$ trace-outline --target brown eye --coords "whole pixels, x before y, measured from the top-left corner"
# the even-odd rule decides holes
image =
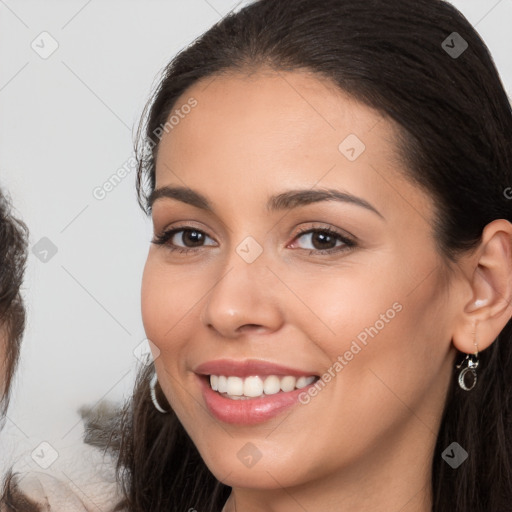
[[[192,246],[201,245],[201,242],[203,242],[205,237],[204,233],[197,230],[183,229],[185,230],[180,230],[175,232],[175,234],[182,232],[181,239],[186,246],[190,242]]]
[[[314,249],[323,250],[333,248],[335,247],[337,242],[337,238],[325,232],[318,231],[310,233],[311,237],[310,239]]]
[[[184,253],[202,248],[206,238],[210,238],[205,233],[193,227],[189,226],[190,227],[181,227],[168,230],[158,235],[156,235],[152,243],[159,245],[166,245],[171,251],[175,250],[179,252]],[[177,243],[180,239],[182,246]]]
[[[323,228],[312,228],[300,231],[294,240],[298,240],[302,238],[309,241],[310,247],[302,247],[306,250],[310,250],[310,254],[328,254],[343,251],[355,247],[356,243],[344,235],[331,229]]]

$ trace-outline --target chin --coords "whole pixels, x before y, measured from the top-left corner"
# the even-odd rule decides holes
[[[263,447],[263,440],[255,439],[254,442],[234,438],[227,440],[225,444],[211,440],[207,441],[203,438],[198,448],[203,460],[216,479],[229,486],[234,487],[267,490],[297,485],[307,478],[302,478],[303,473],[297,471],[298,467],[305,469],[304,461],[292,447],[286,450],[281,446],[273,445],[267,441],[267,445]],[[298,461],[287,459],[283,456],[285,452],[295,457]],[[212,450],[211,446],[216,446],[217,450]]]

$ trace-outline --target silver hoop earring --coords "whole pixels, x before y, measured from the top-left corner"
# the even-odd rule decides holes
[[[464,367],[460,372],[458,377],[458,381],[459,385],[463,390],[468,391],[472,390],[475,386],[477,381],[477,375],[475,371],[479,364],[478,355],[476,354],[467,354],[464,360],[460,364],[456,366],[459,369],[464,366]]]
[[[473,343],[475,347],[475,354],[467,354],[463,361],[456,366],[457,369],[463,368],[462,369],[459,374],[458,379],[459,386],[466,391],[470,391],[475,387],[477,380],[476,368],[479,366],[478,351],[478,344],[476,340],[476,320],[473,329]]]
[[[169,412],[161,407],[157,399],[156,394],[157,374],[155,373],[151,380],[150,385],[150,394],[152,402],[154,406],[160,413],[165,414]]]

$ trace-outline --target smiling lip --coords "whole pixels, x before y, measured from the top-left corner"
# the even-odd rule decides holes
[[[265,376],[271,375],[284,376],[289,375],[298,377],[303,376],[317,375],[313,372],[303,371],[260,360],[246,360],[240,361],[223,359],[206,362],[200,365],[195,369],[195,373],[205,375],[218,375],[246,377],[254,375]]]
[[[315,382],[305,387],[288,392],[283,392],[245,400],[234,400],[225,397],[212,389],[208,380],[208,375],[217,375],[247,377],[255,375],[262,376],[274,375],[281,376],[314,376],[315,372],[302,371],[263,361],[253,360],[236,361],[232,360],[214,360],[200,365],[195,369],[206,407],[218,419],[226,423],[242,425],[250,425],[264,422],[276,416],[285,410],[299,403],[298,397],[301,393],[306,392]]]

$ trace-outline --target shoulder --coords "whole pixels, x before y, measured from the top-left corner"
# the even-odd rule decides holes
[[[37,470],[19,471],[14,467],[5,481],[0,512],[99,512],[123,512],[118,506],[123,497],[117,482],[115,464],[116,458],[115,454],[105,449],[104,438],[113,432],[107,421],[120,412],[110,410],[108,414],[91,414],[90,410],[84,410],[81,415],[84,422],[84,442],[59,452],[59,460],[47,470]]]
[[[97,467],[82,467],[79,474],[74,471],[64,472],[59,475],[41,471],[20,472],[11,474],[5,484],[4,508],[0,508],[1,512],[17,511],[30,512],[87,512],[91,511],[114,512],[116,505],[122,500],[116,482],[109,478],[105,479],[105,475],[96,471]]]
[[[30,472],[28,473],[17,473],[11,476],[8,482],[8,487],[3,511],[46,512],[62,512],[66,511],[73,512],[86,512],[93,509],[88,506],[77,492],[66,482],[52,475],[41,472]]]

